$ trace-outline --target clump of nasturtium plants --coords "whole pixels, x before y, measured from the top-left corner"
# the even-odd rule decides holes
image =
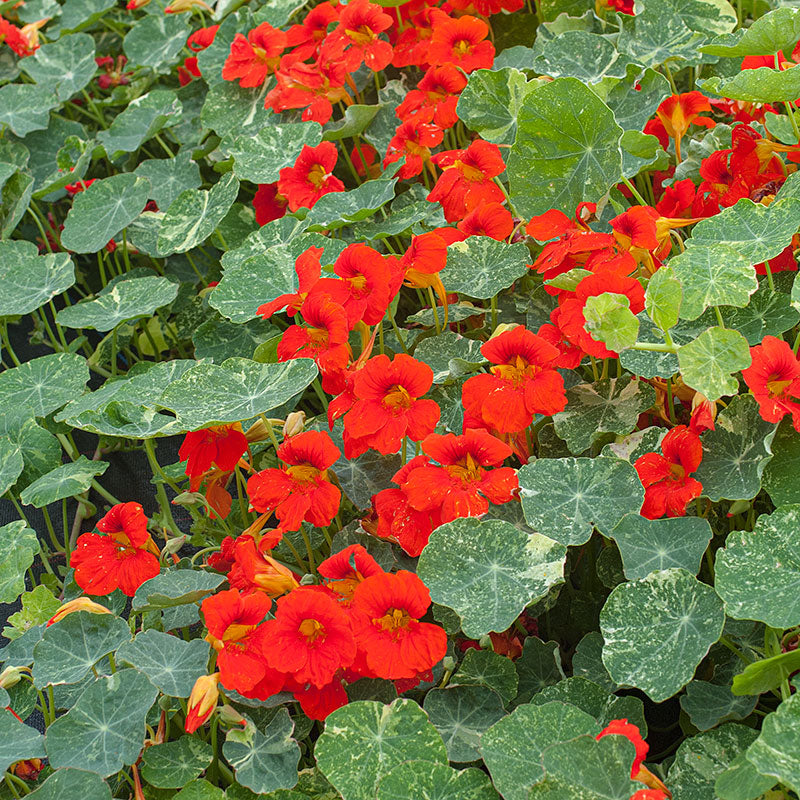
[[[0,601],[20,604],[8,620],[0,653],[0,796],[68,800],[378,799],[523,800],[776,800],[800,793],[800,594],[800,359],[800,284],[796,284],[800,221],[800,10],[774,2],[630,0],[353,0],[349,2],[156,0],[25,0],[0,4],[0,335],[0,483],[12,521],[1,528]],[[122,450],[140,450],[153,471],[151,493],[112,481]]]

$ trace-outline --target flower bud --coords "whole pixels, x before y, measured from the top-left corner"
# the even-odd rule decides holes
[[[283,427],[283,437],[290,437],[303,432],[306,415],[304,411],[295,411],[290,413],[287,417]]]
[[[218,685],[220,674],[216,673],[202,676],[195,682],[188,701],[188,712],[185,722],[185,729],[187,733],[193,733],[207,721],[216,706],[219,695]]]
[[[185,534],[171,538],[167,541],[166,545],[161,549],[161,557],[178,553],[185,543],[188,537]]]
[[[108,614],[112,613],[110,610],[86,597],[82,596],[69,601],[63,604],[52,618],[46,623],[46,628],[59,621],[69,614],[78,611],[85,611],[97,614]]]
[[[44,766],[42,760],[38,758],[33,758],[16,762],[11,768],[12,773],[23,780],[30,781],[35,781]]]
[[[247,720],[229,704],[223,704],[219,709],[218,715],[221,723],[226,726],[239,725],[246,725]]]
[[[29,669],[24,667],[8,666],[0,674],[0,688],[4,689],[8,689],[16,685],[21,679],[21,673],[23,669]]]
[[[179,494],[171,501],[173,505],[184,506],[189,506],[204,502],[204,496],[198,492],[183,492]]]

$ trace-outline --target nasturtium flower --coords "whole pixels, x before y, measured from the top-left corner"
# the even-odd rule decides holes
[[[232,549],[233,562],[228,569],[228,581],[231,587],[245,593],[261,591],[273,598],[285,594],[300,585],[298,579],[290,569],[277,561],[269,555],[269,551],[276,546],[282,534],[274,534],[270,531],[262,535],[258,543],[252,535],[246,534],[238,536],[233,542]]]
[[[391,62],[393,53],[391,43],[379,38],[379,34],[392,27],[392,19],[381,7],[366,0],[351,0],[341,10],[338,26],[329,34],[328,40],[333,47],[341,49],[345,67],[348,72],[354,72],[363,64],[375,73],[381,71]]]
[[[467,78],[458,68],[451,64],[430,67],[418,84],[416,89],[409,91],[401,104],[397,106],[395,113],[400,120],[410,119],[422,109],[433,109],[433,122],[441,128],[446,129],[455,125],[458,120],[456,109],[459,94],[467,86]]]
[[[481,16],[486,17],[503,12],[510,13],[517,11],[523,8],[525,4],[524,0],[450,0],[449,4],[455,9],[472,14],[475,13]]]
[[[555,369],[560,354],[557,348],[522,325],[492,337],[481,348],[481,352],[493,365],[489,372],[472,376],[465,382],[462,392],[462,402],[469,413],[481,419],[486,426],[502,434],[513,433],[523,430],[531,424],[535,413],[548,416],[563,410],[567,403],[562,376]]]
[[[487,38],[489,34],[489,28],[486,22],[474,16],[465,15],[456,19],[445,17],[437,17],[433,27],[433,33],[428,46],[427,60],[432,65],[452,64],[468,73],[478,69],[491,69],[495,55],[495,48]]]
[[[752,364],[742,371],[743,378],[758,403],[761,417],[768,422],[779,422],[786,414],[790,414],[795,429],[800,432],[800,362],[790,346],[782,340],[773,336],[766,336],[760,345],[751,348]]]
[[[293,166],[281,169],[278,184],[278,192],[287,199],[289,209],[294,212],[302,207],[311,208],[325,194],[344,191],[344,183],[331,174],[339,157],[336,145],[332,142],[323,142],[315,147],[304,146]]]
[[[216,672],[210,675],[202,675],[195,682],[187,702],[188,712],[185,719],[184,728],[187,733],[192,734],[207,721],[215,709],[219,695],[218,685],[221,673]]]
[[[202,478],[213,465],[226,473],[233,470],[241,457],[248,449],[248,443],[240,423],[215,426],[187,433],[177,455],[180,461],[186,461],[185,474],[190,477],[190,491],[196,491],[200,484]]]
[[[301,683],[295,680],[291,675],[287,676],[284,690],[292,692],[294,698],[300,705],[303,712],[310,720],[324,720],[329,714],[348,703],[349,699],[342,682],[342,678],[338,674],[326,685],[319,688],[311,683]]]
[[[330,120],[333,112],[333,104],[342,101],[348,104],[352,103],[344,85],[347,75],[341,59],[336,59],[335,54],[325,52],[324,42],[317,62],[313,64],[300,63],[285,56],[281,66],[276,73],[276,86],[265,96],[265,108],[270,108],[277,113],[291,109],[302,109],[301,119],[305,121],[315,121],[323,125]]]
[[[500,202],[483,202],[474,208],[458,223],[457,228],[466,236],[484,235],[499,241],[506,240],[512,233],[515,226],[510,212]]]
[[[46,628],[59,621],[70,614],[79,611],[84,611],[96,614],[108,614],[112,613],[109,609],[93,601],[89,597],[81,596],[63,603],[52,617],[46,622]]]
[[[268,184],[260,184],[253,199],[253,205],[256,221],[260,227],[274,220],[282,218],[286,214],[288,203],[287,199],[278,191],[278,182]]]
[[[99,533],[85,533],[78,537],[76,548],[71,555],[70,564],[74,569],[75,582],[87,593],[96,596],[109,594],[119,588],[126,595],[133,596],[141,584],[158,574],[160,570],[158,550],[147,531],[147,519],[141,505],[134,501],[114,505],[96,526]]]
[[[352,664],[356,654],[356,645],[349,615],[343,607],[321,587],[301,586],[278,600],[274,619],[264,623],[265,635],[261,647],[265,659],[272,668],[291,674],[294,680],[301,684],[308,683],[318,688],[322,688],[331,682],[337,671]]]
[[[340,453],[327,433],[318,431],[308,431],[286,439],[277,450],[278,459],[284,464],[279,468],[268,468],[250,477],[247,483],[247,490],[252,508],[261,513],[274,513],[279,523],[277,530],[281,532],[298,530],[304,520],[318,527],[326,527],[330,525],[339,508],[342,492],[328,480],[328,469],[338,460]]]
[[[677,161],[681,162],[681,140],[692,124],[701,125],[711,128],[716,125],[710,118],[699,116],[704,112],[712,111],[708,98],[698,91],[691,92],[671,95],[661,102],[656,111],[656,119],[648,122],[644,129],[645,133],[657,136],[663,147],[666,147],[670,138],[674,140]]]
[[[25,29],[18,28],[4,18],[0,16],[0,43],[4,43],[18,56],[22,58],[32,55],[37,50],[39,45],[26,34]],[[47,21],[43,19],[42,24]]]
[[[230,53],[223,66],[222,75],[223,79],[229,81],[239,80],[240,87],[249,88],[261,86],[269,74],[276,70],[280,62],[280,55],[286,47],[286,33],[272,27],[269,23],[265,22],[248,32],[247,37],[240,33],[236,34],[231,45]]]
[[[317,571],[325,580],[326,588],[340,597],[341,601],[344,605],[349,605],[356,587],[364,580],[373,575],[381,574],[385,572],[361,544],[353,544],[327,558],[319,564]]]
[[[702,494],[702,484],[690,476],[700,465],[703,455],[703,449],[700,437],[684,425],[680,425],[667,432],[661,443],[661,453],[648,453],[639,457],[635,462],[634,466],[645,489],[645,499],[640,514],[649,519],[684,516],[687,504]]]
[[[444,657],[447,647],[447,636],[443,628],[433,624],[418,621],[427,613],[431,601],[428,589],[415,574],[402,570],[394,574],[387,573],[368,577],[355,588],[351,608],[352,622],[358,648],[363,654],[367,667],[378,677],[390,679],[416,678],[418,674],[431,668]]]
[[[327,34],[328,27],[337,20],[340,7],[329,2],[323,2],[310,10],[301,23],[293,25],[287,30],[287,46],[292,48],[291,56],[298,61],[304,61],[315,56]]]
[[[443,141],[443,130],[432,122],[434,111],[430,109],[423,109],[408,119],[401,122],[387,147],[387,153],[383,161],[384,168],[404,158],[405,162],[398,172],[398,176],[403,179],[411,178],[420,174],[431,156],[431,150]]]
[[[321,273],[321,257],[325,249],[312,246],[306,249],[295,261],[295,269],[298,287],[296,292],[282,294],[273,300],[259,306],[256,312],[266,320],[279,310],[284,310],[288,316],[294,316],[302,307],[309,293],[319,280]]]

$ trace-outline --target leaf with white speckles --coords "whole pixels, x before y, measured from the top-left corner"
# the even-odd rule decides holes
[[[486,774],[479,769],[473,768],[458,771],[448,766],[428,761],[414,760],[399,765],[382,779],[375,800],[407,800],[409,796],[409,787],[413,787],[414,800],[498,800],[498,796]]]
[[[30,313],[40,307],[75,283],[75,268],[70,256],[65,253],[39,255],[36,245],[30,242],[20,240],[0,241],[0,316],[5,316]]]
[[[524,514],[527,522],[534,530],[565,545],[576,545],[586,543],[595,527],[607,536],[625,514],[639,512],[644,498],[644,491],[635,469],[628,462],[614,458],[599,457],[594,459],[584,458],[539,459],[521,468],[519,472],[520,494]]]
[[[468,637],[477,638],[488,632],[505,630],[528,604],[544,596],[553,585],[562,582],[566,547],[540,535],[531,536],[509,523],[499,520],[482,521],[474,518],[461,518],[441,526],[434,531],[418,562],[418,574],[428,587],[435,602],[453,609],[462,618],[462,628]]]
[[[76,461],[65,464],[43,475],[24,489],[20,495],[21,502],[26,505],[32,505],[37,508],[43,508],[49,504],[65,498],[77,496],[89,489],[94,478],[104,473],[109,466],[108,462],[87,459],[82,454]]]
[[[18,717],[8,709],[0,709],[0,731],[2,735],[0,742],[0,772],[5,778],[5,772],[13,763],[24,759],[45,758],[44,738],[38,730],[19,721]]]
[[[234,159],[233,172],[239,178],[256,184],[273,183],[278,180],[281,168],[293,166],[304,146],[315,147],[320,143],[322,136],[322,128],[317,122],[300,122],[295,124],[275,125],[262,127],[253,135],[244,136],[240,135],[233,139],[227,146],[223,146]]]
[[[470,236],[465,241],[453,243],[448,249],[447,263],[440,276],[448,292],[458,292],[471,297],[483,299],[491,298],[528,272],[527,264],[531,258],[526,246],[520,243],[510,244],[484,236]]]
[[[388,705],[373,701],[356,701],[334,711],[325,719],[325,730],[316,742],[315,755],[319,768],[345,800],[374,800],[380,780],[403,761],[424,760],[447,765],[447,755],[443,741],[423,710],[415,701],[401,698]]]
[[[716,552],[716,590],[725,602],[727,614],[735,618],[762,621],[773,627],[784,629],[800,624],[800,557],[797,546],[797,532],[800,527],[800,505],[786,505],[769,515],[763,513],[758,519],[753,532],[735,531],[728,536],[725,547]]]
[[[18,366],[0,373],[0,400],[5,408],[24,408],[35,416],[44,417],[59,408],[77,395],[81,395],[89,378],[89,368],[85,359],[81,356],[71,353],[55,353],[30,360]]]
[[[782,783],[796,791],[800,791],[800,696],[794,694],[781,703],[776,712],[770,714],[764,719],[761,733],[747,750],[747,758],[761,774],[776,778]]]
[[[681,569],[671,569],[652,573],[639,581],[621,584],[613,590],[600,614],[600,628],[604,638],[603,661],[614,681],[641,689],[657,703],[674,695],[691,679],[698,664],[721,635],[724,619],[722,602],[711,587],[698,581],[691,573]]]

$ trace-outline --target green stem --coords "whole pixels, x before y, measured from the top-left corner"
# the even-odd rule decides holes
[[[164,487],[164,483],[158,482],[156,486],[158,502],[166,521],[167,525],[175,536],[181,535],[181,532],[174,520],[172,515],[171,506]],[[144,440],[145,451],[152,470],[156,474],[165,482],[175,489],[173,482],[167,477],[157,460],[152,439],[149,438]]]
[[[645,200],[636,188],[634,184],[627,178],[623,178],[622,182],[629,190],[640,205],[648,205],[647,201]]]
[[[796,137],[797,142],[800,143],[800,128],[798,128],[798,124],[793,112],[790,102],[785,102],[785,106],[791,123],[793,131]]]

